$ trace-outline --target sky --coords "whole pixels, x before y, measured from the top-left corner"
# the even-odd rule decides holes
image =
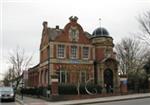
[[[0,47],[0,79],[2,79],[4,74],[7,70],[10,65],[8,62],[9,53],[13,50],[19,47],[24,49],[27,55],[33,55],[32,64],[35,65],[39,62],[39,49],[41,37],[42,29],[42,21],[48,21],[48,26],[54,28],[57,24],[62,30],[69,21],[68,18],[71,16],[78,16],[78,23],[82,26],[84,30],[92,34],[95,29],[100,26],[105,27],[113,38],[114,39],[114,43],[118,43],[122,38],[131,36],[139,30],[139,25],[137,21],[138,16],[149,10],[150,10],[150,0],[1,0],[0,9]],[[101,17],[101,23],[99,20]]]

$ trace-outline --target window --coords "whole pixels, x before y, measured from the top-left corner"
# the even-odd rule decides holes
[[[69,80],[69,73],[66,71],[60,71],[59,82],[62,83],[67,83]]]
[[[88,58],[89,54],[89,47],[83,47],[83,58]]]
[[[77,59],[77,46],[71,46],[71,58],[75,59],[76,57]]]
[[[80,79],[81,83],[85,83],[86,81],[86,71],[81,71],[80,74]]]
[[[65,51],[64,53],[65,49],[65,46],[63,45],[58,45],[58,49],[57,52],[58,58],[64,58],[64,55]]]

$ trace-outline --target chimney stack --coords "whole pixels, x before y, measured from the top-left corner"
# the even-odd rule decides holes
[[[56,29],[59,29],[59,25],[56,25]]]
[[[45,21],[43,23],[43,28],[47,28],[48,23],[49,22]]]

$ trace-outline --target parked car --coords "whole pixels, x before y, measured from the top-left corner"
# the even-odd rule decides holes
[[[8,100],[15,101],[15,96],[14,89],[11,87],[0,87],[0,99],[3,100]]]

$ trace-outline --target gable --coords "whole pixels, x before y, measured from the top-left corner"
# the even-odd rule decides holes
[[[67,24],[64,28],[62,33],[56,37],[55,41],[58,42],[62,42],[75,43],[86,44],[90,44],[91,43],[89,39],[86,35],[82,28],[78,23],[74,22],[71,22]]]
[[[47,27],[48,22],[47,24],[47,22],[43,22],[43,29],[41,41],[40,48],[42,48],[48,45],[49,41],[58,42],[74,43],[83,44],[92,44],[90,40],[90,36],[91,36],[89,33],[85,32],[84,31],[80,24],[77,23],[77,17],[70,17],[69,20],[70,18],[70,22],[67,24],[66,25],[64,28],[65,29],[59,29],[59,27],[55,28],[51,28]]]

